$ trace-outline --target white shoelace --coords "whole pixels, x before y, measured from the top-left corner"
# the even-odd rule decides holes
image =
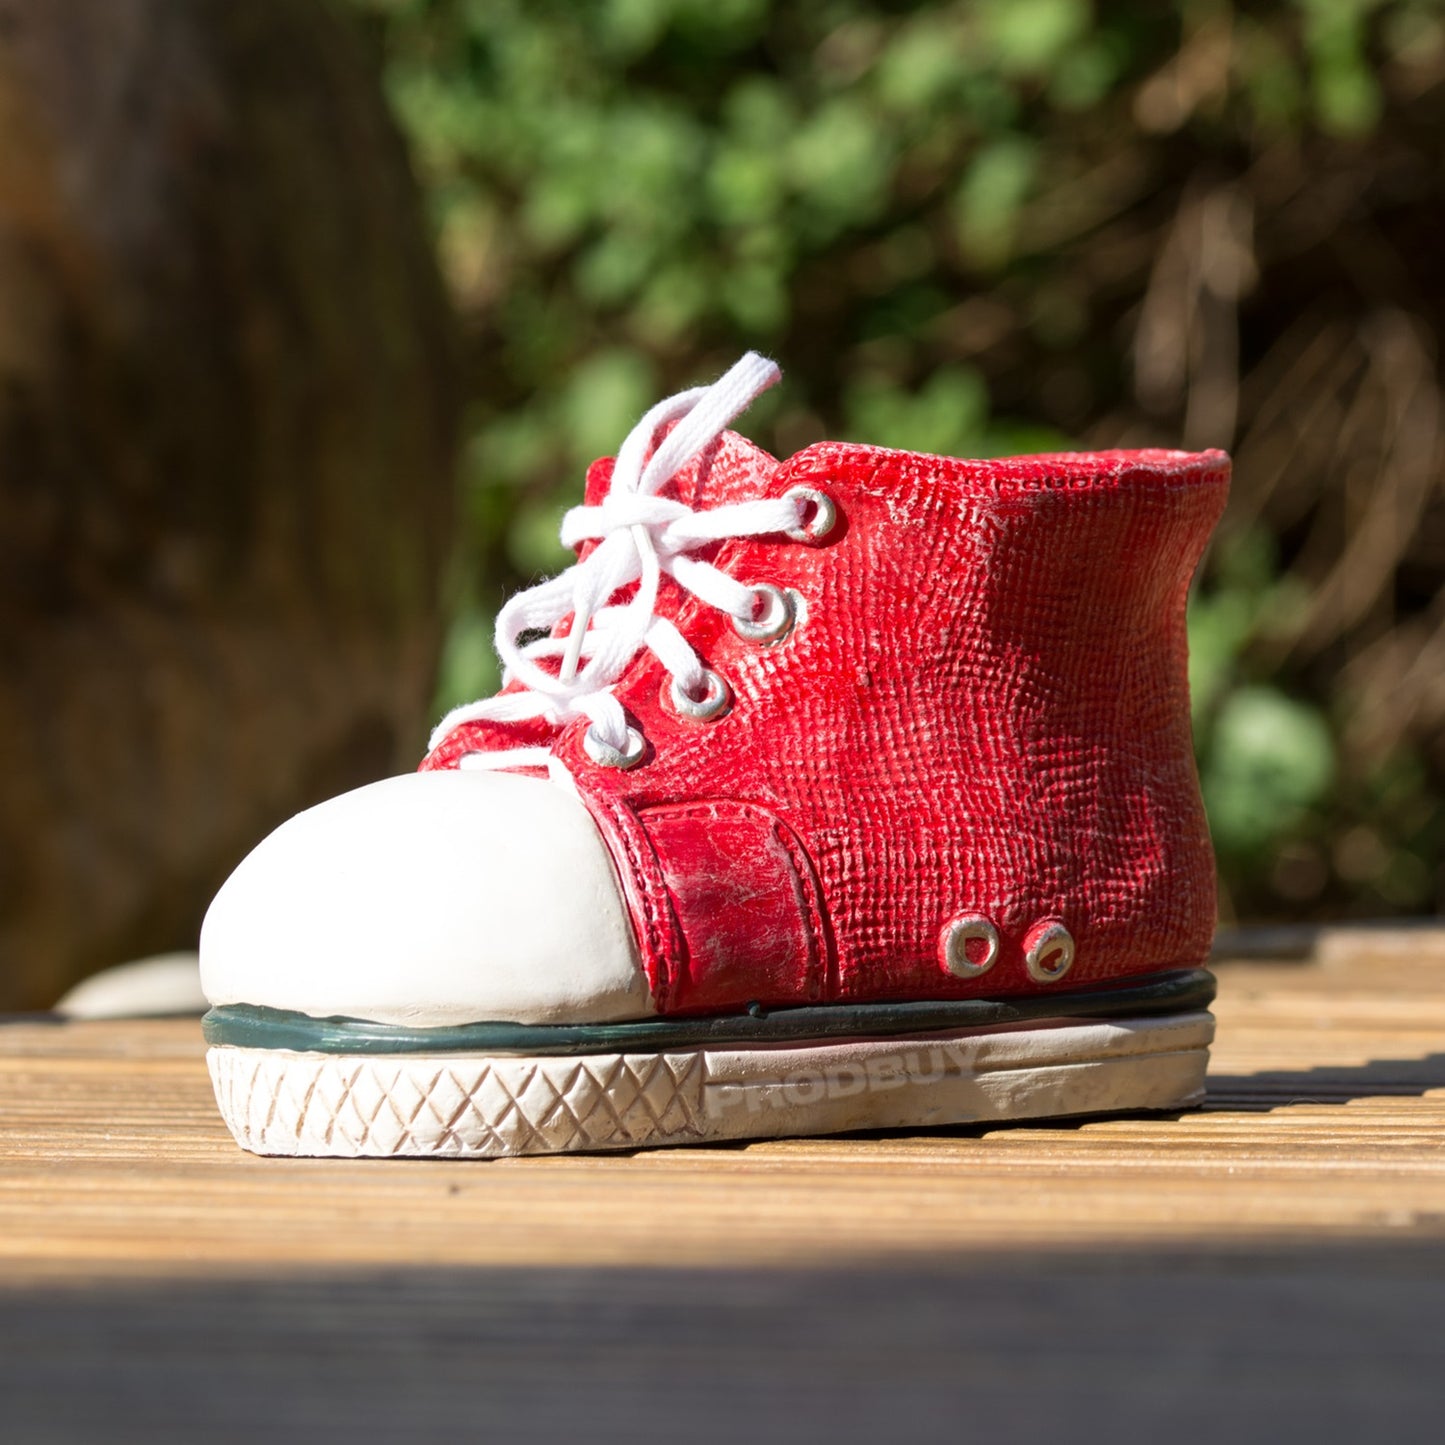
[[[661,576],[666,574],[688,593],[745,625],[756,620],[760,591],[687,553],[720,540],[775,534],[799,534],[810,502],[797,495],[729,504],[702,510],[656,495],[673,476],[705,450],[752,401],[781,377],[776,363],[750,352],[712,385],[686,390],[654,406],[634,427],[618,452],[608,493],[600,505],[573,507],[562,520],[561,541],[570,548],[585,540],[598,543],[588,556],[559,575],[513,596],[499,612],[494,641],[504,666],[504,684],[521,681],[521,689],[456,707],[443,718],[431,736],[432,749],[461,724],[476,721],[511,723],[540,718],[558,727],[581,715],[589,718],[588,751],[596,761],[619,765],[636,758],[641,743],[611,689],[644,646],[658,658],[683,696],[698,698],[713,680],[695,651],[669,619],[655,614]],[[551,766],[550,748],[539,746],[469,753],[462,766],[496,769]],[[610,597],[635,581],[640,585],[629,602],[609,606]],[[554,626],[570,613],[574,618],[566,637],[551,636]],[[677,423],[649,458],[647,454],[660,427]],[[555,672],[539,664],[543,659],[561,659]]]

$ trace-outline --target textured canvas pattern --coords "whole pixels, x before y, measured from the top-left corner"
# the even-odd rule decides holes
[[[789,588],[799,615],[789,635],[768,645],[739,638],[726,618],[671,589],[662,605],[735,697],[730,712],[706,722],[677,714],[656,660],[641,652],[615,691],[649,743],[642,765],[627,771],[595,765],[581,747],[584,728],[464,726],[444,740],[422,766],[453,767],[467,750],[546,740],[571,773],[614,853],[659,1009],[683,1013],[818,1000],[996,996],[1048,988],[1025,968],[1026,938],[1044,922],[1061,920],[1078,945],[1067,987],[1202,962],[1209,949],[1215,914],[1213,861],[1191,753],[1184,616],[1187,587],[1228,492],[1228,460],[1222,453],[1118,452],[968,462],[825,442],[779,464],[731,432],[673,483],[683,500],[703,506],[817,486],[836,502],[840,523],[818,546],[778,538],[720,543],[705,555],[740,580]],[[651,811],[713,802],[744,806],[782,825],[759,838],[797,840],[790,873],[743,846],[723,865],[714,849],[689,849],[648,830]],[[802,878],[786,906],[796,910],[797,956],[757,977],[745,967],[761,926],[779,933],[777,882],[758,909],[748,906],[749,879]],[[939,938],[960,914],[986,917],[999,931],[997,962],[977,978],[959,978],[944,967]],[[733,896],[733,906],[710,906],[714,932],[706,958],[696,946],[697,896]],[[590,499],[606,489],[605,462],[589,475]]]

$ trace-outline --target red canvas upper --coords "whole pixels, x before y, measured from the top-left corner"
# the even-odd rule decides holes
[[[781,641],[763,645],[738,637],[727,618],[665,581],[660,607],[734,692],[731,710],[710,722],[679,715],[668,698],[668,675],[650,652],[640,652],[614,690],[649,745],[640,765],[627,771],[596,765],[582,748],[585,719],[565,726],[468,723],[452,731],[421,767],[454,768],[465,752],[547,741],[575,780],[615,859],[659,1012],[726,1012],[753,1004],[997,996],[1078,986],[1202,962],[1215,921],[1214,866],[1190,746],[1184,611],[1187,587],[1228,491],[1228,459],[1220,452],[1132,451],[966,461],[834,443],[816,444],[783,463],[728,432],[669,487],[697,508],[781,494],[800,484],[824,490],[838,506],[839,523],[818,546],[779,537],[722,542],[701,554],[740,580],[792,588],[800,600],[798,623]],[[996,964],[979,978],[958,978],[945,967],[939,941],[954,918],[987,917],[1001,937]],[[1038,983],[1024,968],[1029,936],[1053,920],[1065,924],[1078,948],[1066,984]],[[606,492],[610,462],[589,471],[588,501]]]

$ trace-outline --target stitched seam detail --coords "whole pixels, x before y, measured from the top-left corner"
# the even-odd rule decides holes
[[[765,826],[769,836],[779,844],[787,861],[793,895],[803,921],[807,959],[808,995],[813,998],[813,985],[822,997],[832,997],[830,962],[833,956],[830,932],[822,904],[820,884],[805,849],[790,828],[769,809],[743,801],[725,800],[660,805],[646,809],[637,819],[646,833],[646,817],[654,817],[708,820],[723,815],[746,818]]]
[[[606,796],[584,795],[608,820],[610,834],[622,851],[627,871],[624,887],[635,897],[642,915],[645,951],[653,967],[649,970],[656,1004],[661,1012],[669,1002],[674,990],[681,936],[660,878],[660,870],[655,856],[645,856],[642,849],[652,850],[641,824],[624,802]],[[634,835],[634,830],[642,834],[641,847]]]
[[[820,886],[805,850],[790,829],[775,817],[771,831],[788,858],[792,869],[795,892],[808,924],[810,996],[814,996],[814,989],[823,997],[832,997],[834,991],[834,969],[830,966],[834,955],[826,919],[821,906]]]

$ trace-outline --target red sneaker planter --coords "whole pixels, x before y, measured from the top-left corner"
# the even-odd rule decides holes
[[[1185,591],[1228,489],[1226,457],[1151,450],[969,462],[824,442],[780,463],[723,427],[778,373],[751,355],[714,386],[671,399],[642,420],[613,463],[597,463],[563,533],[581,559],[568,573],[509,602],[497,623],[508,687],[444,719],[419,774],[363,788],[290,821],[245,860],[213,904],[201,941],[212,1071],[223,1113],[241,1144],[263,1153],[498,1155],[1183,1106],[1199,1099],[1212,1026],[1206,957],[1214,923],[1213,863],[1192,760],[1186,678]]]

